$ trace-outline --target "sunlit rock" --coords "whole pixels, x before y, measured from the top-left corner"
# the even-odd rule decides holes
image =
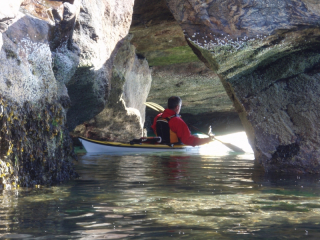
[[[320,144],[318,119],[320,103],[319,96],[319,65],[320,61],[319,41],[320,5],[319,1],[304,0],[288,1],[249,1],[241,2],[233,0],[224,1],[184,0],[167,0],[168,5],[175,18],[179,23],[191,48],[204,63],[218,74],[241,119],[255,153],[256,160],[263,165],[266,171],[303,172],[318,173],[320,169],[319,162],[319,148]]]
[[[0,4],[0,22],[1,20],[0,28],[5,25],[4,21],[12,19],[14,19],[17,15],[19,11],[19,8],[23,0],[12,0],[8,2],[4,1],[3,0]]]

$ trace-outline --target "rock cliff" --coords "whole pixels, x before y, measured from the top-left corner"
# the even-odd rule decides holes
[[[234,110],[230,100],[226,94],[222,84],[218,76],[201,62],[192,62],[188,63],[171,64],[159,66],[154,66],[152,69],[152,88],[148,97],[148,101],[159,103],[166,108],[168,97],[176,95],[181,97],[183,101],[183,107],[182,112],[196,115],[197,114],[215,112],[229,112]]]
[[[245,1],[229,0],[225,1],[201,0],[167,0],[168,5],[175,18],[182,28],[189,45],[201,60],[210,68],[218,74],[244,125],[257,161],[268,171],[304,173],[320,173],[319,156],[319,148],[320,144],[319,133],[319,77],[319,48],[320,2],[311,0],[299,0],[267,1],[251,0]]]

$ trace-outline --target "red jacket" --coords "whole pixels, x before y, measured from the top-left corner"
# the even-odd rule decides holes
[[[197,145],[201,145],[209,142],[212,140],[209,138],[199,138],[192,135],[186,123],[179,117],[174,117],[170,119],[169,124],[170,129],[177,134],[178,137],[181,141],[183,143],[186,145],[196,146]],[[158,114],[155,118],[152,126],[151,126],[155,133],[156,133],[156,122],[158,118],[162,115],[163,118],[166,118],[176,114],[173,110],[167,109],[162,113]]]

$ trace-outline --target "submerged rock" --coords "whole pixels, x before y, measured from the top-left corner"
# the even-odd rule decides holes
[[[251,145],[254,151],[256,159],[267,171],[274,171],[304,173],[320,173],[319,157],[320,153],[319,123],[318,119],[320,102],[319,95],[319,72],[320,54],[319,45],[320,3],[311,0],[255,1],[246,1],[242,3],[235,0],[221,1],[167,0],[168,5],[175,18],[179,23],[191,48],[204,63],[218,74],[244,125]]]

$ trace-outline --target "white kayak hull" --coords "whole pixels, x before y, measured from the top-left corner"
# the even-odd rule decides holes
[[[185,145],[175,145],[172,147],[162,144],[149,144],[145,143],[139,144],[134,144],[115,142],[99,141],[80,137],[79,139],[82,144],[87,152],[90,153],[109,153],[107,152],[113,153],[136,152],[136,153],[147,152],[153,152],[176,151],[187,151],[193,149],[195,149],[191,146]]]

